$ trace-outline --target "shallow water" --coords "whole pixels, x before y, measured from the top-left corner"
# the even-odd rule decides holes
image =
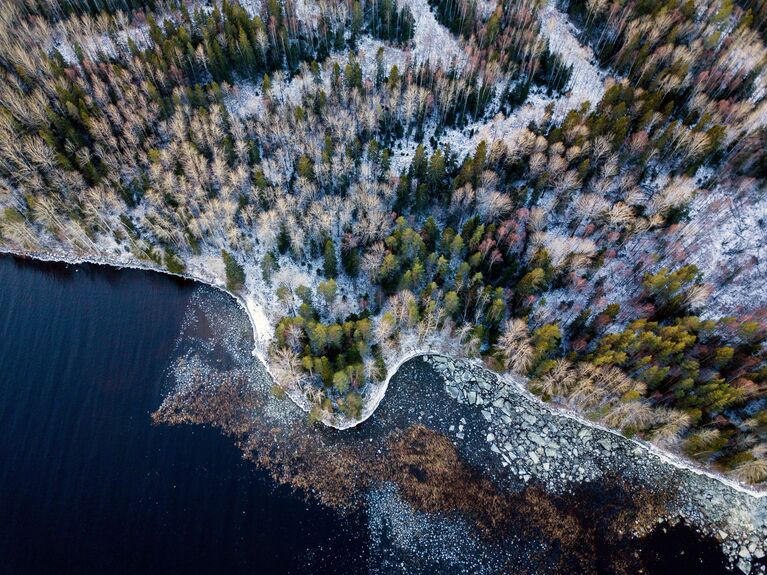
[[[152,426],[149,414],[158,407],[168,386],[167,369],[174,359],[175,343],[194,290],[209,289],[154,273],[83,266],[68,267],[0,257],[0,516],[0,572],[14,574],[53,573],[353,573],[365,571],[366,532],[360,515],[346,518],[277,486],[251,463],[243,461],[232,440],[209,428]]]

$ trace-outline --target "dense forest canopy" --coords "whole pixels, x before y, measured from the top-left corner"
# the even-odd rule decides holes
[[[230,291],[263,295],[276,326],[270,360],[281,384],[311,402],[313,418],[360,417],[369,390],[405,350],[430,349],[481,357],[492,369],[528,377],[530,390],[632,435],[650,439],[755,483],[767,480],[767,305],[758,258],[765,230],[735,228],[739,208],[763,210],[767,159],[764,3],[600,0],[484,2],[465,0],[236,1],[4,1],[0,13],[0,245],[21,253],[60,253],[109,261],[133,261],[205,278],[219,268]],[[713,222],[748,248],[722,252],[717,268],[705,266]],[[557,15],[574,23],[577,36],[594,59],[567,50],[547,27]],[[448,38],[441,59],[427,57],[423,34]],[[574,98],[587,75],[600,83],[591,100]],[[731,206],[730,220],[706,220],[722,206]]]

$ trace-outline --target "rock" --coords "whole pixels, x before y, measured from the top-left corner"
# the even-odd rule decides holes
[[[540,460],[539,459],[538,455],[533,451],[530,451],[528,455],[531,460],[532,460],[534,464],[538,464]]]
[[[483,411],[482,409],[482,414],[486,421],[491,422],[492,420],[492,416],[489,410],[485,409]]]
[[[528,424],[532,425],[536,423],[537,419],[536,417],[528,413],[523,413],[522,417]]]
[[[494,440],[495,442],[495,435],[492,433],[488,433],[486,437],[486,441],[492,443]]]
[[[538,445],[542,446],[546,444],[546,442],[539,434],[534,432],[530,432],[527,436],[529,440],[537,444]]]
[[[500,454],[501,453],[498,447],[497,447],[495,443],[491,444],[491,450],[492,452]]]
[[[598,442],[605,450],[610,451],[612,450],[613,446],[610,440],[608,439],[603,439]]]

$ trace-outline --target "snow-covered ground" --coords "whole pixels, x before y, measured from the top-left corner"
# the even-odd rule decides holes
[[[575,34],[575,28],[564,13],[560,11],[552,0],[539,11],[542,34],[549,40],[551,50],[559,55],[573,70],[567,93],[561,96],[548,96],[541,90],[533,90],[525,103],[508,116],[500,113],[489,120],[478,121],[461,128],[446,129],[440,138],[440,145],[448,144],[459,160],[474,152],[481,141],[503,140],[512,150],[530,122],[539,123],[545,118],[547,106],[553,105],[552,121],[560,121],[570,110],[579,108],[587,101],[593,106],[600,101],[605,91],[607,73],[597,67],[592,48],[580,44]],[[377,52],[382,47],[386,74],[395,64],[402,72],[410,63],[428,61],[448,68],[453,62],[466,63],[466,53],[458,40],[437,21],[426,0],[406,0],[412,11],[416,22],[416,31],[412,48],[401,49],[366,36],[360,40],[357,49],[363,76],[371,80],[375,78]],[[264,111],[263,95],[260,88],[251,82],[239,82],[226,102],[229,111],[243,118]],[[278,73],[272,80],[272,95],[297,106],[310,80],[299,75],[288,81]],[[408,167],[419,142],[406,139],[395,143],[392,152],[392,173],[396,174]],[[331,54],[322,74],[323,89],[330,90],[330,78],[327,72],[334,61],[343,67],[348,59],[348,51]],[[423,143],[429,149],[428,141],[434,133],[434,126],[427,126]],[[499,86],[495,101],[490,104],[490,110],[498,109]]]
[[[105,33],[90,35],[79,35],[74,39],[88,58],[95,61],[101,59],[100,56],[115,57],[121,53],[129,53],[128,41],[132,40],[140,51],[152,46],[152,40],[149,35],[149,27],[146,23],[140,25],[130,25],[116,32],[111,36]],[[71,35],[60,26],[54,37],[53,47],[61,54],[67,64],[72,65],[77,65],[79,60],[75,52]],[[162,18],[159,23],[161,26]]]
[[[742,189],[737,193],[730,189],[716,188],[709,192],[702,192],[693,201],[690,207],[689,221],[682,226],[676,236],[684,251],[684,262],[695,264],[703,274],[706,282],[717,287],[706,304],[706,316],[717,317],[767,306],[767,197],[752,185]]]
[[[459,71],[467,62],[467,55],[455,36],[441,24],[437,21],[429,5],[427,0],[404,0],[403,3],[409,6],[415,20],[414,49],[415,60],[419,62],[429,62],[434,65],[438,65],[446,69],[455,64]]]
[[[577,108],[585,102],[589,102],[593,107],[601,100],[605,90],[606,72],[597,68],[597,60],[591,47],[581,44],[575,34],[576,30],[565,14],[556,7],[554,0],[550,0],[539,12],[542,34],[548,40],[551,51],[559,55],[565,64],[573,68],[568,94],[563,98],[556,98],[554,113],[555,120],[563,118],[569,110]]]
[[[532,122],[538,124],[544,119],[547,105],[553,104],[552,120],[559,121],[571,110],[579,108],[587,101],[593,106],[601,100],[605,90],[606,72],[598,68],[596,59],[590,47],[581,45],[576,36],[574,27],[565,14],[556,7],[554,0],[550,0],[539,12],[542,35],[549,41],[551,51],[559,55],[565,64],[574,67],[566,95],[553,97],[540,93],[532,92],[525,103],[508,116],[501,113],[488,121],[475,122],[461,129],[446,130],[443,138],[460,157],[473,152],[481,141],[503,140],[512,150],[525,128]]]

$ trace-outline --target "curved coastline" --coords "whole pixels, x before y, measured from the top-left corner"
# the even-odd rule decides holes
[[[747,486],[718,473],[706,469],[673,453],[642,440],[626,437],[618,431],[587,419],[578,413],[559,405],[551,404],[543,401],[529,391],[520,380],[508,374],[500,374],[489,369],[478,359],[467,359],[471,364],[484,370],[504,387],[508,386],[552,415],[573,420],[581,425],[605,432],[630,442],[659,458],[668,465],[715,480],[729,488],[755,499],[767,498],[767,488],[761,490]],[[268,343],[269,334],[259,333],[258,322],[250,305],[259,310],[264,310],[257,300],[230,291],[213,280],[186,273],[182,274],[171,272],[164,268],[132,262],[123,262],[106,258],[82,257],[72,257],[66,254],[53,252],[19,252],[0,247],[0,254],[46,262],[74,265],[83,264],[102,265],[120,269],[133,269],[160,273],[196,282],[214,288],[231,296],[245,312],[253,330],[254,345],[253,354],[261,363],[272,380],[276,381],[262,344]],[[323,424],[341,431],[358,426],[372,416],[385,396],[390,382],[402,365],[418,357],[437,356],[456,359],[437,350],[425,347],[409,350],[392,366],[388,368],[385,380],[374,388],[363,409],[361,417],[355,420],[343,419],[322,420]],[[289,398],[303,410],[307,412],[312,408],[303,394],[288,391]]]

